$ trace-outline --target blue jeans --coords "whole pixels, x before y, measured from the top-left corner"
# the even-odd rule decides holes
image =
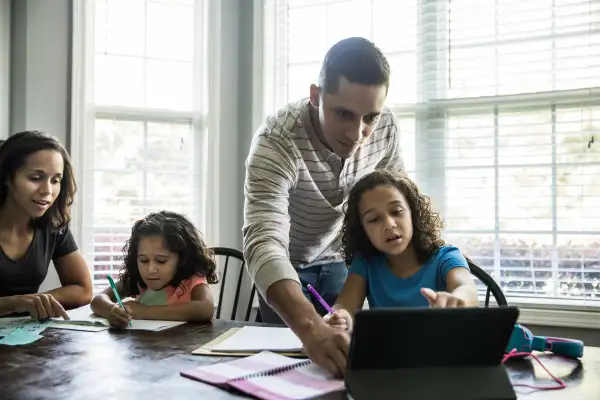
[[[341,290],[345,282],[348,272],[346,265],[342,262],[326,264],[297,270],[302,287],[302,290],[305,296],[313,305],[318,313],[323,316],[328,313],[318,300],[313,297],[306,287],[309,283],[317,291],[330,306],[334,305]],[[259,305],[261,314],[262,322],[267,323],[281,324],[284,325],[284,323],[275,310],[270,307],[259,294]]]

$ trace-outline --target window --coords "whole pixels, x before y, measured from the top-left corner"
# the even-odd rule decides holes
[[[600,73],[600,3],[593,0],[413,0],[409,1],[375,0],[265,0],[265,112],[271,112],[288,101],[308,95],[308,86],[317,80],[320,64],[328,48],[341,38],[358,35],[372,39],[383,51],[391,64],[392,80],[387,105],[395,111],[400,121],[403,152],[410,174],[433,199],[446,224],[445,239],[459,248],[496,279],[511,302],[565,304],[600,306]]]
[[[88,41],[93,49],[89,62],[93,65],[90,101],[94,121],[83,135],[83,206],[81,247],[91,269],[95,289],[105,288],[109,273],[115,277],[122,265],[122,251],[134,221],[154,211],[165,209],[185,214],[200,227],[203,200],[200,195],[202,136],[202,97],[205,78],[204,51],[204,2],[200,0],[95,0],[91,10],[93,25]]]
[[[456,111],[445,115],[447,123],[445,155],[445,202],[448,240],[458,245],[475,261],[495,277],[507,295],[515,297],[539,297],[581,299],[597,299],[600,295],[600,243],[599,239],[600,215],[599,188],[600,148],[590,145],[591,130],[600,130],[599,106],[563,106],[527,107],[501,106],[466,114]]]

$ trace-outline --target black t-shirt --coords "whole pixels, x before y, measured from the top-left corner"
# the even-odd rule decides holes
[[[78,249],[74,239],[69,229],[65,228],[60,231],[53,231],[49,229],[38,229],[34,230],[34,236],[29,248],[24,256],[20,260],[15,261],[6,256],[0,247],[0,297],[18,295],[37,293],[47,274],[50,262],[75,251]]]

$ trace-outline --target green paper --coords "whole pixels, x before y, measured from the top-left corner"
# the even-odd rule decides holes
[[[21,318],[14,318],[0,319],[0,336],[7,336],[17,329],[21,328],[23,331],[38,335],[42,333],[46,328],[54,322],[52,320],[40,321],[34,320],[28,317]]]
[[[16,328],[12,333],[0,340],[0,344],[12,346],[23,345],[27,344],[32,343],[43,337],[33,331],[29,331],[22,328]]]

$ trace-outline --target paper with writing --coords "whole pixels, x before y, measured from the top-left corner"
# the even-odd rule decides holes
[[[39,335],[53,323],[53,320],[40,321],[34,320],[29,317],[20,317],[18,318],[6,318],[0,319],[0,336],[8,336],[16,329],[22,328],[25,332],[34,334]]]
[[[25,320],[17,321],[10,321],[2,325],[2,332],[4,333],[11,329],[10,333],[4,335],[4,336],[0,341],[0,345],[22,345],[31,343],[43,337],[41,333],[53,323],[53,320],[37,321],[30,319]]]

